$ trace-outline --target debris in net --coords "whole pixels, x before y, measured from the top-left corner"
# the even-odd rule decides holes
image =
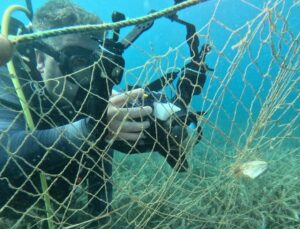
[[[235,166],[234,173],[237,175],[241,175],[254,179],[263,173],[267,168],[267,162],[263,161],[250,161],[237,166],[236,168]]]

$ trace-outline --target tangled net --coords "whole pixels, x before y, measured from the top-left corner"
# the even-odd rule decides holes
[[[89,171],[83,176],[77,171],[74,181],[68,181],[71,192],[62,200],[57,200],[54,195],[48,194],[58,181],[56,177],[64,178],[64,171],[54,174],[43,171],[48,179],[44,190],[34,183],[36,193],[27,193],[23,183],[15,187],[16,193],[24,193],[39,198],[26,209],[19,208],[20,200],[13,204],[18,195],[11,198],[0,210],[0,214],[9,211],[9,215],[1,216],[0,223],[11,228],[29,228],[46,226],[57,228],[89,228],[89,223],[106,217],[106,228],[296,228],[300,222],[300,157],[299,98],[300,94],[299,47],[299,24],[294,21],[300,11],[300,1],[267,1],[259,7],[246,0],[239,0],[237,5],[250,12],[249,17],[233,26],[222,15],[222,1],[217,1],[210,4],[211,14],[206,24],[200,25],[196,24],[200,42],[209,44],[212,48],[206,59],[207,64],[215,71],[207,71],[207,80],[201,94],[193,98],[191,105],[184,104],[190,109],[205,111],[205,115],[196,114],[198,121],[197,125],[202,127],[202,139],[198,144],[197,139],[201,133],[195,133],[187,140],[176,146],[186,155],[189,166],[186,172],[180,173],[170,167],[163,157],[153,150],[142,154],[125,154],[115,151],[114,157],[109,157],[110,143],[103,149],[98,149],[102,158],[91,164],[79,159],[75,156],[68,159],[82,170]],[[113,88],[119,91],[126,90],[125,84],[142,87],[171,71],[178,70],[190,60],[187,50],[187,40],[161,54],[155,53],[155,49],[147,50],[141,49],[138,44],[133,44],[132,49],[139,55],[148,57],[145,64],[124,69],[123,82]],[[113,184],[113,197],[108,209],[100,217],[90,214],[87,207],[91,195],[86,177],[91,173]],[[245,163],[263,161],[264,172],[250,178],[246,171],[255,170],[255,167],[247,170]],[[113,163],[113,173],[110,178],[102,174],[97,174],[99,161]],[[175,83],[165,85],[161,91],[170,96],[177,93]],[[7,130],[2,130],[0,139],[13,127],[13,123]],[[29,181],[34,173],[41,172],[38,166],[33,174],[26,174]],[[45,196],[48,197],[50,208],[45,207]],[[15,214],[19,215],[17,219],[9,218]],[[22,116],[22,112],[18,111],[17,119]],[[196,10],[202,10],[200,4]],[[55,120],[46,120],[51,124]],[[92,148],[97,145],[90,143]],[[133,149],[138,143],[132,144]],[[156,145],[160,143],[156,138]]]

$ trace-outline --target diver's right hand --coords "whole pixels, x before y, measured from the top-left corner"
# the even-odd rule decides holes
[[[144,133],[142,132],[150,126],[150,121],[134,121],[137,119],[145,120],[152,112],[152,108],[150,106],[130,107],[126,107],[130,102],[136,99],[144,97],[144,89],[135,89],[130,91],[122,93],[113,93],[109,101],[108,109],[107,114],[107,119],[109,132],[106,140],[116,140],[137,141],[144,138]]]

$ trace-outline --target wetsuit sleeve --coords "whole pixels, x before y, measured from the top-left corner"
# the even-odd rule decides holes
[[[16,178],[32,172],[36,167],[41,169],[46,172],[53,173],[59,172],[70,160],[74,160],[82,154],[86,149],[87,145],[86,140],[90,132],[88,129],[87,120],[83,119],[76,122],[59,127],[44,130],[26,131],[25,122],[23,116],[15,112],[2,107],[0,110],[0,127],[1,131],[0,140],[0,175],[3,171],[6,176]]]
[[[31,131],[27,130],[25,120],[17,97],[11,84],[1,76],[0,83],[1,83],[0,92],[0,177],[4,176],[13,179],[18,179],[19,176],[27,175],[37,168],[41,169],[46,172],[55,173],[61,171],[70,160],[75,160],[85,151],[88,146],[87,139],[91,133],[88,119],[83,119],[66,125],[43,130],[37,130]]]

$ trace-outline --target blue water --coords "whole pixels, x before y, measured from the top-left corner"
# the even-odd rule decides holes
[[[220,1],[212,0],[193,6],[178,13],[181,18],[194,24],[200,32],[200,43],[207,42],[212,43],[214,49],[207,58],[207,64],[215,69],[214,73],[210,73],[202,95],[195,98],[192,105],[199,110],[211,110],[210,121],[229,134],[232,123],[242,130],[246,125],[250,115],[254,121],[258,116],[261,108],[269,92],[270,88],[280,69],[280,60],[271,64],[268,71],[269,65],[274,58],[269,45],[261,45],[261,41],[269,35],[271,29],[267,26],[262,28],[254,37],[249,48],[239,60],[237,68],[230,77],[226,75],[237,55],[238,49],[232,50],[231,47],[239,42],[247,34],[249,27],[243,25],[257,17],[268,1],[256,0],[247,1],[231,0],[225,0]],[[164,55],[171,47],[176,48],[185,41],[185,28],[165,18],[157,20],[152,28],[146,32],[135,42],[136,48],[129,48],[124,54],[127,69],[131,69],[137,66],[141,66],[154,55]],[[146,15],[151,10],[161,10],[172,5],[174,1],[168,0],[130,0],[126,1],[122,0],[107,1],[103,0],[90,0],[84,1],[76,0],[75,2],[102,18],[104,22],[111,22],[111,14],[114,10],[123,12],[129,18],[134,18]],[[280,47],[280,56],[285,56],[293,36],[299,36],[300,22],[297,17],[300,13],[299,5],[288,12],[294,1],[288,0],[286,2],[278,5],[276,12],[281,12],[282,16],[287,23],[289,33],[275,35],[272,39],[276,47]],[[297,106],[299,110],[299,99],[295,101],[299,87],[299,82],[285,101],[296,103],[293,107],[289,107],[283,121],[287,123],[297,115]],[[1,15],[5,8],[12,4],[26,5],[24,0],[1,0],[0,13]],[[180,49],[180,55],[189,58],[188,48],[185,43]],[[34,10],[44,4],[45,0],[32,0]],[[283,30],[283,24],[281,19],[275,24],[278,31]],[[180,68],[186,59],[182,58],[176,61],[176,67]],[[299,69],[291,73],[295,79],[300,77]],[[121,31],[121,36],[125,36],[131,28],[126,28]],[[15,16],[26,22],[26,17],[19,13]],[[261,47],[260,54],[255,63],[252,61]],[[282,45],[280,37],[286,37],[287,43]],[[124,82],[134,83],[124,77],[121,87],[124,87]],[[250,28],[252,30],[261,21],[257,20]],[[165,71],[168,65],[164,61],[162,65]],[[240,30],[232,36],[233,30]],[[268,77],[264,78],[263,74],[268,73]],[[299,52],[295,59],[299,61]],[[244,3],[250,1],[252,5]],[[213,17],[217,20],[210,21]]]

